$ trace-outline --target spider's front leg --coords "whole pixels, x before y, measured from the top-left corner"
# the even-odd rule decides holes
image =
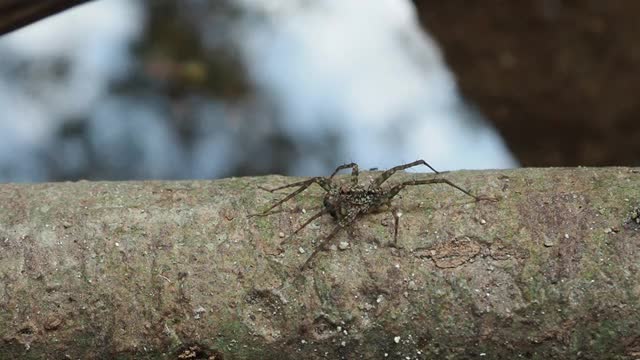
[[[383,183],[396,172],[410,168],[419,165],[425,165],[435,173],[438,174],[440,173],[424,160],[418,160],[413,162],[393,167],[383,172],[379,177],[374,180],[374,186],[379,187]]]
[[[389,190],[385,196],[385,202],[390,203],[393,198],[403,189],[408,186],[417,185],[440,184],[438,183],[446,184],[455,188],[478,201],[483,199],[472,194],[468,191],[446,179],[437,178],[439,179],[412,180],[404,182],[394,186]],[[392,247],[397,248],[397,243],[399,224],[399,220],[402,214],[398,208],[392,208],[392,214],[394,218],[394,241]]]
[[[399,193],[403,189],[408,186],[417,185],[440,184],[446,184],[456,189],[473,198],[477,201],[483,200],[481,198],[472,194],[468,191],[461,187],[446,179],[437,178],[435,179],[413,180],[406,181],[394,186],[388,191],[387,196],[387,201],[389,201]]]
[[[357,164],[355,163],[348,163],[350,164],[346,164],[338,166],[334,171],[328,179],[332,179],[340,170],[351,168],[352,169],[351,178],[352,185],[357,185],[358,183],[359,168]]]

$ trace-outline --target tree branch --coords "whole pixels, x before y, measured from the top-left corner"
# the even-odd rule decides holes
[[[266,217],[247,217],[286,195],[258,190],[258,185],[273,187],[296,180],[277,176],[189,182],[86,182],[27,185],[0,184],[0,358],[177,358],[357,358],[374,359],[391,358],[514,358],[521,357],[542,359],[595,358],[631,359],[640,357],[640,223],[640,171],[623,167],[454,172],[441,175],[476,194],[499,197],[499,202],[477,201],[447,186],[409,186],[394,203],[404,214],[400,221],[399,250],[386,246],[393,241],[393,217],[387,213],[367,215],[351,230],[338,233],[342,247],[319,255],[312,268],[301,273],[299,267],[314,248],[314,243],[336,226],[331,217],[322,217],[288,241],[282,254],[278,244],[322,205],[322,190],[316,187],[284,206],[282,211]],[[397,174],[389,183],[431,176],[424,174]]]
[[[39,0],[35,1],[27,0],[0,0],[0,35],[7,33],[25,26],[49,16],[53,15],[80,4],[86,3],[92,0]]]

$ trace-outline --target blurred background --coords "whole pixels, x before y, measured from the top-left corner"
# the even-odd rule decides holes
[[[176,179],[202,179],[261,174],[325,175],[342,163],[356,161],[364,168],[384,168],[422,158],[440,170],[556,166],[640,165],[640,47],[637,42],[640,1],[622,0],[613,2],[566,0],[493,1],[489,2],[397,0],[343,0],[95,0],[0,37],[0,182],[31,182],[73,180]]]

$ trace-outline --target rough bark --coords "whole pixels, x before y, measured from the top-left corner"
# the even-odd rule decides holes
[[[280,254],[279,243],[322,204],[322,190],[314,189],[283,207],[283,211],[267,217],[247,217],[284,195],[260,191],[257,186],[276,186],[296,180],[279,176],[184,182],[86,182],[27,185],[0,184],[0,358],[136,358],[294,359],[341,358],[484,358],[585,359],[632,359],[640,357],[640,219],[640,171],[627,168],[579,168],[452,172],[442,175],[478,194],[499,197],[499,202],[476,202],[446,185],[409,187],[395,203],[402,211],[398,249],[387,246],[393,238],[393,218],[387,213],[367,215],[350,231],[342,231],[336,240],[344,243],[336,250],[321,253],[311,270],[298,271],[318,240],[335,226],[331,217],[323,217],[291,239]],[[428,175],[398,173],[390,182]]]

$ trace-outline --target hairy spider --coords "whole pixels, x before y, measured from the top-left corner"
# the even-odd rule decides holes
[[[328,249],[329,243],[341,229],[349,227],[361,216],[378,211],[385,207],[391,207],[391,200],[405,187],[413,185],[446,184],[459,190],[477,201],[482,199],[446,179],[438,178],[405,181],[388,188],[382,188],[382,184],[396,172],[419,165],[425,165],[436,174],[441,174],[424,160],[418,160],[413,162],[393,167],[383,172],[367,186],[361,185],[358,181],[359,170],[357,163],[351,163],[338,166],[329,177],[314,177],[306,180],[285,185],[271,189],[261,187],[261,189],[272,192],[292,187],[299,188],[274,204],[263,212],[251,216],[265,216],[270,214],[273,209],[296,196],[315,183],[326,191],[323,201],[323,209],[313,215],[292,233],[292,237],[316,219],[326,214],[330,214],[336,221],[337,225],[320,243],[303,265],[302,270],[309,266],[319,251]],[[337,184],[332,181],[334,177],[339,171],[351,168],[351,184]],[[392,212],[394,219],[394,239],[393,246],[397,246],[397,241],[400,212],[393,208]]]

